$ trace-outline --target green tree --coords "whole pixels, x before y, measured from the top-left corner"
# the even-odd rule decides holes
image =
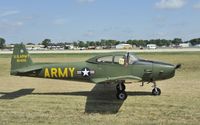
[[[192,45],[195,45],[200,44],[200,38],[195,38],[197,39],[193,39],[189,41]]]
[[[106,40],[102,39],[101,40],[100,42],[101,46],[106,46]]]
[[[5,42],[6,42],[4,38],[0,38],[0,49],[4,49],[5,47]]]
[[[84,42],[83,41],[79,41],[78,44],[79,47],[85,47],[86,46]]]
[[[94,41],[90,41],[89,44],[89,46],[96,46],[96,43]]]
[[[42,45],[44,45],[44,48],[48,48],[47,47],[51,42],[51,40],[50,39],[46,39],[42,41]]]
[[[26,45],[34,45],[36,44],[29,42],[31,43],[27,43]]]
[[[78,45],[78,43],[74,41],[73,44],[73,46],[77,47]]]
[[[172,40],[172,44],[179,45],[181,42],[182,44],[182,39],[180,38],[174,38],[176,39]]]
[[[100,42],[98,41],[96,41],[96,46],[101,46]]]

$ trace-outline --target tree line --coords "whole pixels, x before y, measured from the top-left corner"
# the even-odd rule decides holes
[[[161,39],[142,40],[130,40],[124,41],[114,40],[110,40],[102,39],[98,41],[83,41],[65,42],[52,42],[52,40],[50,39],[44,39],[42,42],[38,43],[44,45],[45,48],[49,46],[60,46],[64,47],[66,45],[71,45],[79,47],[86,47],[93,46],[97,47],[98,46],[102,46],[111,47],[121,43],[129,44],[134,45],[137,47],[146,47],[147,44],[156,44],[158,46],[167,46],[167,47],[171,45],[177,45],[183,42],[181,38],[174,38],[173,40]],[[188,42],[192,44],[190,45],[196,46],[194,45],[200,44],[200,38],[196,38],[184,42]],[[5,48],[6,42],[6,40],[5,39],[0,37],[0,49],[1,49]],[[34,43],[27,43],[29,46],[30,44],[34,45]]]
[[[112,40],[101,39],[100,41],[77,41],[69,43],[67,42],[52,43],[50,39],[46,39],[41,42],[41,44],[45,46],[45,47],[55,45],[59,46],[72,45],[79,47],[86,47],[93,46],[97,47],[98,46],[102,46],[111,47],[119,44],[122,43],[134,45],[137,47],[146,47],[148,43],[149,44],[155,44],[160,47],[162,46],[166,46],[167,47],[171,45],[178,45],[183,42],[181,38],[174,38],[173,40],[159,39],[143,40],[128,40],[126,41]],[[198,44],[200,44],[200,38],[195,38],[197,39],[192,39],[188,41],[185,41],[185,43],[189,42],[190,43],[194,46]]]

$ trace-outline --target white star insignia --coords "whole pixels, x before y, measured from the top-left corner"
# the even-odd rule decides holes
[[[83,76],[89,76],[90,71],[85,68],[84,71],[80,71],[83,73]]]
[[[94,70],[90,70],[90,69],[86,67],[82,69],[77,71],[77,72],[78,75],[82,75],[84,77],[89,77],[94,74],[95,74],[95,71]]]

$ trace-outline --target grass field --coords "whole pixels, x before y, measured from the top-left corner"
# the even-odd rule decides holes
[[[182,64],[182,68],[176,72],[176,76],[171,79],[157,82],[162,91],[161,96],[151,96],[152,84],[148,84],[141,88],[139,83],[127,84],[128,99],[123,102],[115,99],[115,86],[104,84],[98,85],[81,82],[33,78],[9,76],[10,64],[10,55],[0,55],[0,125],[33,125],[31,124],[40,125],[50,124],[55,125],[79,124],[82,125],[111,125],[113,124],[118,125],[127,124],[125,125],[142,124],[180,124],[193,125],[200,124],[200,52],[181,52],[177,53],[138,53],[137,55],[143,58],[154,60],[160,60],[175,64],[180,63]],[[56,62],[79,61],[83,61],[90,57],[91,57],[95,54],[42,54],[44,55],[36,54],[32,54],[33,61],[38,62]]]

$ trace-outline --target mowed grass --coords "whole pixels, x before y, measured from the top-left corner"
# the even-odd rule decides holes
[[[140,83],[135,83],[126,85],[129,96],[124,102],[115,99],[115,85],[97,85],[81,82],[45,79],[21,77],[9,76],[10,64],[10,55],[0,55],[0,95],[1,93],[0,102],[0,125],[13,125],[17,124],[22,125],[33,125],[31,124],[40,125],[48,124],[57,125],[78,124],[82,125],[86,124],[87,125],[108,125],[112,124],[119,125],[124,124],[128,125],[139,124],[187,124],[199,124],[200,120],[200,52],[190,52],[186,53],[138,53],[137,55],[143,58],[167,62],[175,64],[180,63],[182,64],[182,68],[177,71],[175,77],[171,79],[163,81],[158,81],[157,83],[162,92],[161,96],[151,96],[152,84],[147,84],[143,87],[140,87]],[[33,55],[33,62],[64,62],[83,61],[91,57],[96,54],[74,54],[68,55],[64,54],[52,55],[51,54],[43,55],[37,54]]]

